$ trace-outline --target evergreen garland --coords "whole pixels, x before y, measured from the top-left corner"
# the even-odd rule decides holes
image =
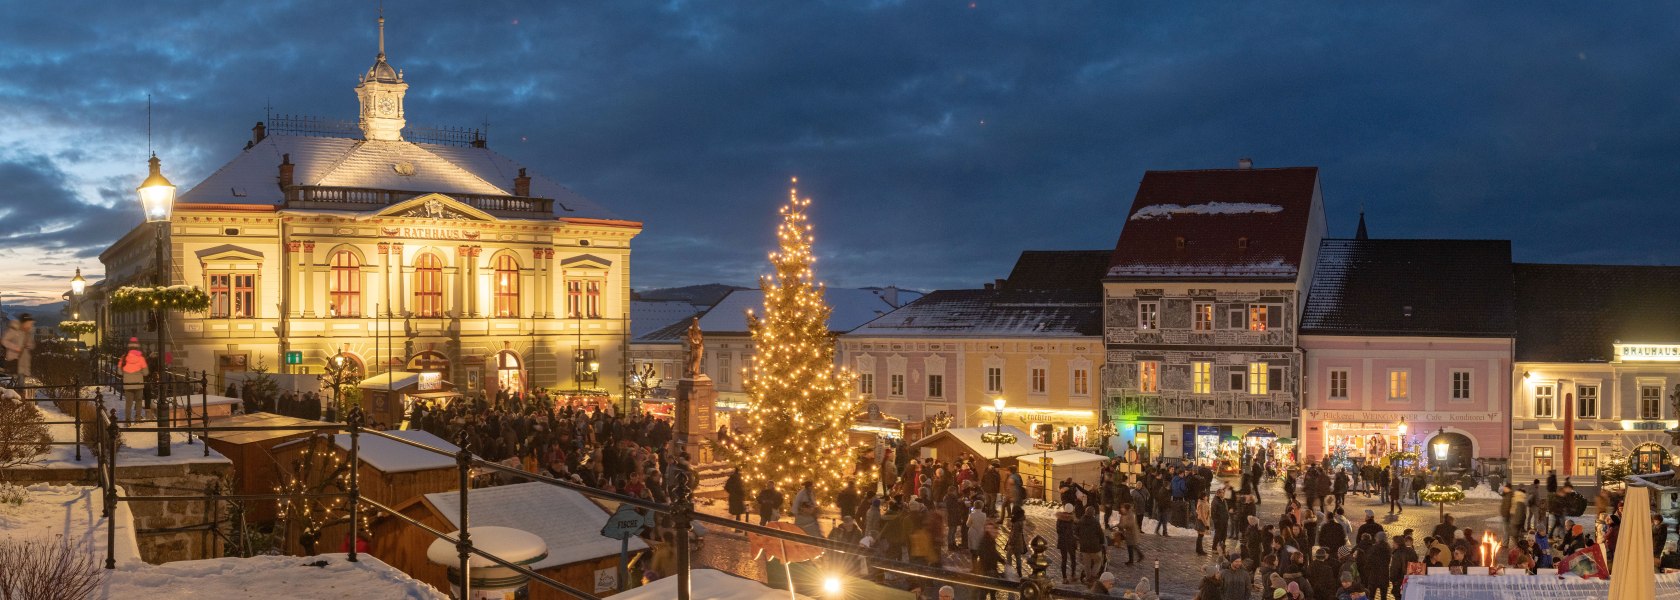
[[[210,300],[208,294],[196,286],[180,285],[171,286],[152,286],[146,287],[128,286],[120,287],[111,294],[109,303],[111,310],[118,312],[129,312],[148,311],[156,309],[173,310],[188,312],[202,312],[210,309]]]

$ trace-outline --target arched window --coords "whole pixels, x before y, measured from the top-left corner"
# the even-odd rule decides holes
[[[494,278],[492,282],[494,293],[494,317],[517,317],[520,309],[519,286],[519,265],[513,256],[509,254],[503,254],[496,257],[492,266],[494,271]]]
[[[341,250],[333,254],[331,261],[329,287],[330,315],[334,317],[361,317],[361,265],[358,257],[353,252]]]
[[[425,318],[440,317],[444,316],[443,301],[442,262],[437,255],[430,253],[423,253],[416,259],[413,284],[414,296],[413,302],[415,316]]]

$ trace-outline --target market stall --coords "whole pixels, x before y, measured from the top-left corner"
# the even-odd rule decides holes
[[[393,428],[398,428],[407,421],[414,402],[424,400],[430,402],[439,407],[446,406],[460,395],[451,383],[443,379],[441,373],[421,372],[391,371],[366,378],[356,385],[361,391],[360,405],[366,417]]]
[[[1068,478],[1088,489],[1096,490],[1101,481],[1101,468],[1106,456],[1079,450],[1058,450],[1018,456],[1019,473],[1023,476],[1029,497],[1055,501],[1059,491],[1058,484]]]

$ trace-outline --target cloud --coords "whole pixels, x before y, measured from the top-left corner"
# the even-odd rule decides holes
[[[1665,226],[1680,217],[1679,148],[1680,40],[1665,29],[1680,9],[1669,5],[1552,7],[1545,11],[1487,5],[1306,5],[1264,2],[1225,6],[1112,3],[848,3],[630,2],[522,5],[431,0],[388,6],[388,54],[410,81],[407,114],[414,123],[489,127],[490,145],[647,226],[636,243],[636,288],[713,281],[748,284],[767,269],[777,207],[793,174],[814,201],[820,276],[834,286],[971,287],[1004,275],[1021,249],[1112,248],[1139,177],[1148,169],[1228,167],[1248,155],[1260,166],[1319,165],[1333,234],[1347,235],[1361,206],[1377,236],[1511,238],[1521,260],[1678,263],[1680,252]],[[353,78],[373,61],[373,3],[267,2],[186,7],[111,1],[12,6],[0,32],[0,212],[0,240],[69,265],[94,255],[134,223],[132,189],[145,170],[145,94],[154,94],[153,141],[171,178],[185,189],[237,154],[265,109],[348,119],[354,115]]]

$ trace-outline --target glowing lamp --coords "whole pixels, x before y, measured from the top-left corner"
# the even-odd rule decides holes
[[[994,409],[998,412],[1002,412],[1006,405],[1006,400],[1001,397],[994,399],[993,403]]]
[[[838,597],[841,591],[841,581],[837,576],[829,575],[823,580],[823,590],[825,594],[830,597]]]
[[[138,189],[139,195],[145,215],[146,222],[167,222],[171,217],[175,195],[176,187],[162,175],[160,169],[160,161],[155,154],[149,160],[149,174]]]
[[[1447,455],[1450,445],[1444,441],[1437,441],[1431,445],[1434,451],[1435,459],[1438,461],[1444,461],[1447,459]]]
[[[1405,421],[1404,417],[1401,417],[1397,430],[1400,436],[1405,436],[1408,431],[1408,427]]]
[[[75,275],[71,281],[71,289],[73,294],[78,295],[82,295],[86,286],[86,282],[82,275],[81,275],[79,267],[75,270]]]

